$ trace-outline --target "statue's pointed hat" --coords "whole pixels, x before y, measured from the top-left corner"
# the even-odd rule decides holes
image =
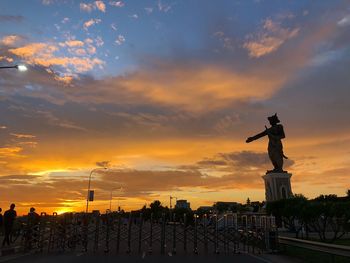
[[[269,122],[276,123],[280,123],[280,121],[277,115],[277,113],[275,113],[275,114],[267,118],[269,121]]]

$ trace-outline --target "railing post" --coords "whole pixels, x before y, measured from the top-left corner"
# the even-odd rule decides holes
[[[82,225],[81,229],[82,233],[82,245],[85,252],[87,252],[88,248],[88,240],[89,222],[89,218],[87,213],[85,213],[82,217]]]
[[[265,240],[265,249],[269,251],[270,250],[269,237],[269,233],[267,225],[267,220],[266,216],[262,216],[262,221],[264,222],[262,222],[264,234]]]
[[[96,253],[98,249],[99,237],[100,220],[100,215],[98,214],[96,214],[95,219],[96,220],[95,225],[95,230],[94,245],[93,249],[95,253]]]
[[[225,214],[224,217],[224,231],[223,235],[224,249],[224,253],[227,254],[227,249],[228,251],[227,244],[227,214]]]
[[[172,254],[176,254],[176,215],[174,212],[173,217],[173,241]]]
[[[248,235],[246,229],[243,229],[242,233],[243,235],[243,249],[246,253],[247,249],[247,245]]]
[[[25,227],[24,245],[24,247],[25,251],[30,250],[32,249],[33,237],[34,236],[33,233],[34,229],[32,229],[32,226],[31,221],[28,216],[27,221]]]
[[[78,239],[78,229],[77,218],[73,216],[72,215],[71,221],[71,225],[72,229],[70,230],[74,233],[71,235],[70,234],[71,249],[75,250],[76,248],[77,243]]]
[[[269,227],[267,233],[268,231],[269,245],[269,249],[273,251],[276,251],[277,249],[278,238],[277,233],[274,222],[274,217],[272,216],[270,216],[268,217],[269,221]]]
[[[153,213],[151,213],[150,218],[150,230],[149,245],[148,253],[151,254],[152,254],[153,246]]]
[[[110,223],[112,222],[111,218],[112,220],[112,214],[110,213],[106,213],[106,234],[105,253],[108,253],[109,251],[110,234]]]
[[[208,252],[208,242],[207,227],[207,214],[204,214],[203,218],[204,230],[204,246],[205,254],[209,253]]]
[[[165,217],[165,213],[162,213],[162,219],[161,234],[161,254],[163,255],[165,252],[165,244],[166,226]]]
[[[183,231],[184,245],[184,250],[186,253],[187,249],[187,215],[188,214],[184,213],[184,218],[183,229],[184,227]]]
[[[237,213],[234,213],[233,216],[233,222],[234,226],[233,231],[233,238],[234,246],[233,251],[235,254],[239,252],[239,240],[238,223],[238,218]]]
[[[120,241],[121,225],[121,215],[122,214],[118,213],[117,234],[117,238],[116,251],[117,255],[119,253],[120,245]]]
[[[52,249],[54,245],[54,237],[56,229],[56,226],[57,214],[55,211],[53,214],[52,220],[50,224],[50,232],[49,236],[48,247],[47,251],[50,252],[51,248]],[[40,225],[40,222],[39,223]]]
[[[143,215],[141,212],[140,215],[139,220],[140,220],[139,224],[139,228],[138,243],[138,253],[141,253],[142,238],[142,234],[143,220]]]
[[[132,220],[132,214],[131,211],[129,215],[128,226],[128,230],[127,245],[127,253],[130,254],[131,252],[131,236]]]
[[[218,241],[218,219],[217,214],[214,215],[215,221],[214,239],[215,245],[215,249],[214,253],[217,254],[219,254]]]
[[[41,253],[42,251],[43,253],[44,240],[44,236],[46,216],[47,216],[45,212],[42,212],[40,218],[38,238],[38,247]]]
[[[197,241],[197,214],[194,214],[194,253],[197,254],[198,254]]]

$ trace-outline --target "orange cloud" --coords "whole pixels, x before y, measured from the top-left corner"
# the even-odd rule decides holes
[[[19,153],[23,150],[23,148],[16,146],[12,146],[14,147],[0,147],[0,158],[16,157],[20,157]]]
[[[61,44],[64,45],[65,45],[69,47],[80,47],[84,46],[84,42],[77,40],[68,40],[63,43]]]
[[[100,11],[102,12],[106,12],[106,6],[103,1],[95,1],[96,8]]]
[[[99,0],[92,3],[80,3],[80,10],[91,13],[90,12],[97,9],[98,10],[102,12],[106,12],[106,6],[103,1]]]
[[[53,44],[41,43],[31,43],[22,47],[11,49],[8,51],[17,56],[26,58],[30,58],[30,59],[35,61],[35,55],[37,55],[41,58],[38,59],[41,60],[50,59],[53,55],[54,52],[58,50],[57,46]]]
[[[85,22],[84,22],[83,26],[85,30],[88,30],[88,28],[96,24],[99,24],[101,21],[101,19],[91,19],[89,20]]]
[[[8,57],[4,56],[0,56],[0,61],[4,60],[10,63],[14,61],[13,58]]]
[[[19,139],[31,139],[36,137],[36,136],[28,134],[21,134],[15,133],[11,133],[11,135]]]
[[[288,40],[298,35],[299,28],[290,29],[281,27],[280,24],[275,22],[270,19],[266,19],[263,26],[263,31],[255,35],[250,35],[250,40],[244,43],[243,47],[249,51],[249,56],[254,58],[258,58],[269,54],[275,51],[283,44]]]
[[[80,10],[87,12],[91,12],[94,8],[94,5],[90,3],[91,4],[81,3],[80,4]]]
[[[72,68],[77,73],[82,73],[88,71],[92,69],[96,66],[101,66],[105,63],[103,61],[97,58],[82,57],[78,57],[56,56],[55,52],[59,51],[59,45],[52,43],[31,43],[24,46],[16,48],[10,49],[9,48],[9,52],[21,58],[26,60],[26,63],[38,65],[46,67],[56,66],[60,66],[66,69]],[[77,41],[71,41],[69,42],[65,42],[69,45],[78,46],[83,44],[83,42]]]
[[[270,96],[282,85],[287,76],[273,76],[257,72],[238,72],[217,66],[207,66],[189,67],[185,65],[179,67],[171,65],[163,65],[154,70],[149,70],[139,71],[122,78],[117,79],[116,84],[111,83],[112,86],[118,85],[126,89],[129,93],[134,94],[154,103],[158,103],[174,107],[178,107],[190,111],[208,111],[224,107],[233,102],[250,99],[264,99]]]
[[[56,80],[61,82],[67,85],[71,83],[73,79],[73,76],[65,75],[61,76],[55,75],[54,77]]]
[[[60,96],[31,91],[25,94],[32,97],[38,96],[56,104],[60,104],[69,101],[99,104],[103,103],[141,105],[152,105],[156,104],[163,107],[194,113],[215,111],[243,101],[268,99],[279,90],[289,77],[291,73],[278,74],[270,69],[262,69],[252,68],[245,70],[237,70],[226,66],[209,63],[205,65],[199,64],[174,63],[164,62],[156,64],[151,63],[146,67],[144,66],[134,71],[121,76],[106,77],[102,79],[95,79],[91,77],[83,77],[79,79],[73,79],[68,77],[74,77],[74,73],[84,73],[97,66],[102,67],[105,63],[97,58],[89,58],[88,56],[58,57],[46,51],[43,45],[33,51],[29,46],[10,50],[11,52],[23,57],[29,63],[46,67],[59,66],[69,69],[66,74],[60,74],[60,78],[68,78],[76,88],[67,90],[59,88],[56,84],[52,83],[52,92]],[[49,77],[42,74],[42,78],[35,79],[37,85],[47,86]]]
[[[0,44],[7,46],[12,46],[19,43],[19,42],[23,41],[23,37],[22,37],[18,35],[6,35],[8,36],[4,36],[1,40],[0,38]]]

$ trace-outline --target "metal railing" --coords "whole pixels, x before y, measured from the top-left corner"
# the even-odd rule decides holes
[[[237,214],[190,216],[185,214],[181,216],[173,214],[162,214],[157,217],[152,214],[146,218],[142,213],[135,213],[121,214],[117,213],[97,214],[79,213],[81,214],[51,215],[42,214],[37,225],[22,224],[18,240],[24,250],[35,250],[41,252],[68,251],[75,250],[89,252],[97,252],[101,250],[105,252],[149,254],[156,253],[173,255],[187,253],[203,254],[210,253],[223,254],[238,253],[242,251],[253,253],[261,253],[271,249],[271,236],[276,230],[273,217],[260,215],[243,215]]]

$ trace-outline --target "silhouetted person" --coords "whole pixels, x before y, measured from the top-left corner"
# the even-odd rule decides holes
[[[12,231],[15,219],[17,215],[16,211],[14,210],[15,206],[15,204],[11,204],[9,210],[5,211],[3,218],[4,232],[5,236],[2,244],[3,248],[7,242],[7,245],[10,245],[10,235]]]
[[[32,243],[37,241],[39,227],[38,225],[40,220],[40,216],[35,212],[35,208],[33,207],[31,207],[27,218],[27,226],[26,245],[28,249],[31,249],[32,247]]]
[[[283,127],[280,123],[276,113],[268,118],[271,126],[270,128],[265,127],[265,131],[262,132],[252,137],[250,137],[245,141],[248,143],[261,138],[267,135],[269,139],[268,150],[268,154],[271,161],[275,169],[267,171],[268,173],[275,172],[283,172],[283,158],[288,159],[283,152],[283,146],[281,140],[285,138],[285,135]]]
[[[35,211],[35,208],[33,207],[31,207],[29,212],[28,215],[28,224],[32,226],[37,225],[39,222],[40,218],[39,213],[38,215]]]

